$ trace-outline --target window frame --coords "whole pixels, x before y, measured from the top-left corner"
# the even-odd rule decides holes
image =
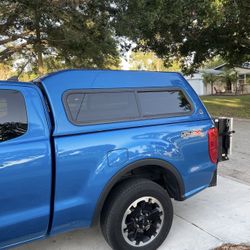
[[[73,89],[65,91],[62,95],[62,102],[64,110],[65,110],[66,116],[69,122],[74,125],[79,126],[97,125],[108,124],[123,122],[140,121],[145,120],[165,118],[174,117],[189,116],[194,113],[194,105],[191,99],[182,88],[176,87],[156,87],[152,88],[115,88],[105,89],[101,88],[95,89]],[[138,118],[134,118],[116,119],[107,121],[89,122],[83,122],[75,121],[72,116],[67,100],[68,96],[72,94],[79,94],[102,93],[123,93],[125,92],[135,93],[134,94],[139,114]],[[187,112],[180,112],[164,114],[154,115],[143,115],[142,112],[141,104],[139,100],[138,92],[164,92],[168,91],[180,91],[184,96],[187,100],[190,105],[191,110]]]
[[[24,136],[28,133],[29,129],[29,120],[27,106],[26,100],[24,95],[20,90],[14,89],[0,88],[0,93],[1,91],[12,92],[17,92],[21,96],[23,100],[25,113],[27,122],[27,127],[25,133],[23,133],[23,134],[13,138],[2,141],[0,139],[0,144],[11,141],[18,139]]]

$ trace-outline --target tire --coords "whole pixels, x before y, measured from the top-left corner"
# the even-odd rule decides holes
[[[166,190],[156,183],[146,179],[132,178],[118,185],[109,197],[106,203],[101,216],[101,228],[105,239],[112,248],[116,250],[153,250],[158,248],[166,238],[171,228],[173,217],[173,209],[171,200]]]

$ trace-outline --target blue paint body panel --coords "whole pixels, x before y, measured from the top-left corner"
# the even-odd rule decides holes
[[[161,159],[176,167],[183,179],[185,186],[185,198],[191,195],[198,189],[202,187],[207,187],[211,181],[212,175],[217,166],[210,162],[207,150],[207,136],[200,138],[198,137],[183,141],[180,135],[183,129],[194,129],[201,128],[206,134],[208,129],[212,126],[212,122],[203,121],[199,122],[192,122],[182,123],[180,127],[175,124],[154,126],[143,128],[132,128],[124,130],[101,132],[97,134],[93,133],[89,134],[55,138],[57,161],[57,175],[55,205],[55,215],[53,223],[52,233],[66,231],[72,227],[87,227],[91,225],[94,210],[99,197],[105,186],[116,173],[129,164],[142,159]],[[124,157],[125,151],[122,150],[118,163],[111,167],[109,161],[108,153],[120,148],[127,148],[128,154],[128,158]]]
[[[91,226],[98,202],[103,192],[114,176],[131,164],[146,159],[152,159],[161,160],[173,168],[180,176],[184,186],[183,198],[187,198],[209,186],[217,166],[211,163],[208,152],[208,139],[207,132],[213,126],[213,122],[199,98],[191,87],[181,75],[176,73],[88,70],[69,70],[46,76],[38,80],[42,86],[51,108],[50,117],[54,117],[52,128],[48,112],[41,91],[35,84],[0,82],[0,89],[14,89],[20,91],[24,96],[26,103],[29,122],[29,128],[26,134],[13,140],[0,143],[0,186],[1,190],[0,199],[0,249],[52,234]],[[193,113],[188,115],[149,119],[135,121],[79,126],[72,124],[67,118],[63,104],[63,95],[67,90],[90,89],[102,89],[165,88],[172,87],[182,89],[191,101],[193,106]],[[203,136],[182,138],[182,131],[202,130]]]

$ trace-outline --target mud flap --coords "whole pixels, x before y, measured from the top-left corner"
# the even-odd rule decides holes
[[[209,187],[217,186],[217,168],[214,172],[212,179],[209,185]]]

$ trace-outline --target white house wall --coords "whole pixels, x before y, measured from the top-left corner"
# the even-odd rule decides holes
[[[206,95],[206,91],[203,80],[202,79],[202,78],[201,74],[194,74],[193,77],[185,77],[186,79],[195,91],[199,96]]]

